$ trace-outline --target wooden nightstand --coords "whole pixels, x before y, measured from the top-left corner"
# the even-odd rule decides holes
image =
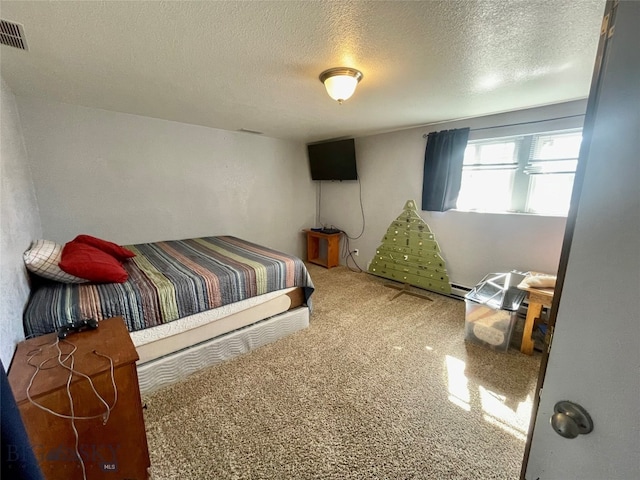
[[[97,391],[109,406],[113,406],[115,397],[112,383],[110,362],[107,358],[97,355],[94,351],[113,359],[114,379],[117,390],[117,400],[105,424],[101,414],[108,410],[95,394],[86,378],[74,374],[70,385],[75,417],[101,415],[93,419],[76,419],[75,424],[78,434],[78,449],[83,460],[88,479],[121,479],[142,480],[148,478],[147,470],[150,464],[135,362],[139,357],[121,317],[100,321],[98,329],[71,334],[59,344],[64,356],[76,347],[74,369],[90,377]],[[75,438],[70,419],[61,418],[34,405],[27,397],[27,389],[36,369],[32,365],[38,365],[49,358],[34,379],[30,391],[31,399],[55,412],[70,415],[70,405],[67,389],[68,370],[58,364],[55,333],[30,339],[18,344],[9,372],[8,377],[35,454],[46,479],[83,479],[82,467],[76,455]]]
[[[307,261],[316,264],[329,268],[335,267],[339,265],[339,247],[341,234],[340,232],[327,234],[320,231],[306,230],[307,240]],[[327,246],[327,254],[325,258],[320,257],[320,240],[326,240]]]

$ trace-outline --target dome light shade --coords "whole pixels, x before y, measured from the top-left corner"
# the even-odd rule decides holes
[[[363,77],[362,73],[356,69],[345,67],[339,67],[326,70],[320,74],[320,79],[323,83],[330,97],[342,104],[344,100],[346,100],[352,96],[355,91],[357,85]]]

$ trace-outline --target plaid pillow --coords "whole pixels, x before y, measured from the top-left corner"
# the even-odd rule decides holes
[[[59,268],[59,263],[61,259],[62,246],[54,242],[46,240],[37,240],[28,251],[23,254],[24,261],[27,269],[37,275],[52,280],[64,283],[87,283],[87,280],[68,274]]]

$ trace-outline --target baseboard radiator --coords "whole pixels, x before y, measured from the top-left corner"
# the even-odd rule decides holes
[[[462,299],[463,300],[466,294],[470,292],[473,288],[465,286],[459,284],[451,283],[451,296],[458,299]]]

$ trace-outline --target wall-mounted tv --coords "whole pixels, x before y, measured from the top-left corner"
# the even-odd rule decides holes
[[[310,169],[312,180],[357,180],[355,145],[354,139],[349,139],[345,140],[332,141],[307,145]]]

